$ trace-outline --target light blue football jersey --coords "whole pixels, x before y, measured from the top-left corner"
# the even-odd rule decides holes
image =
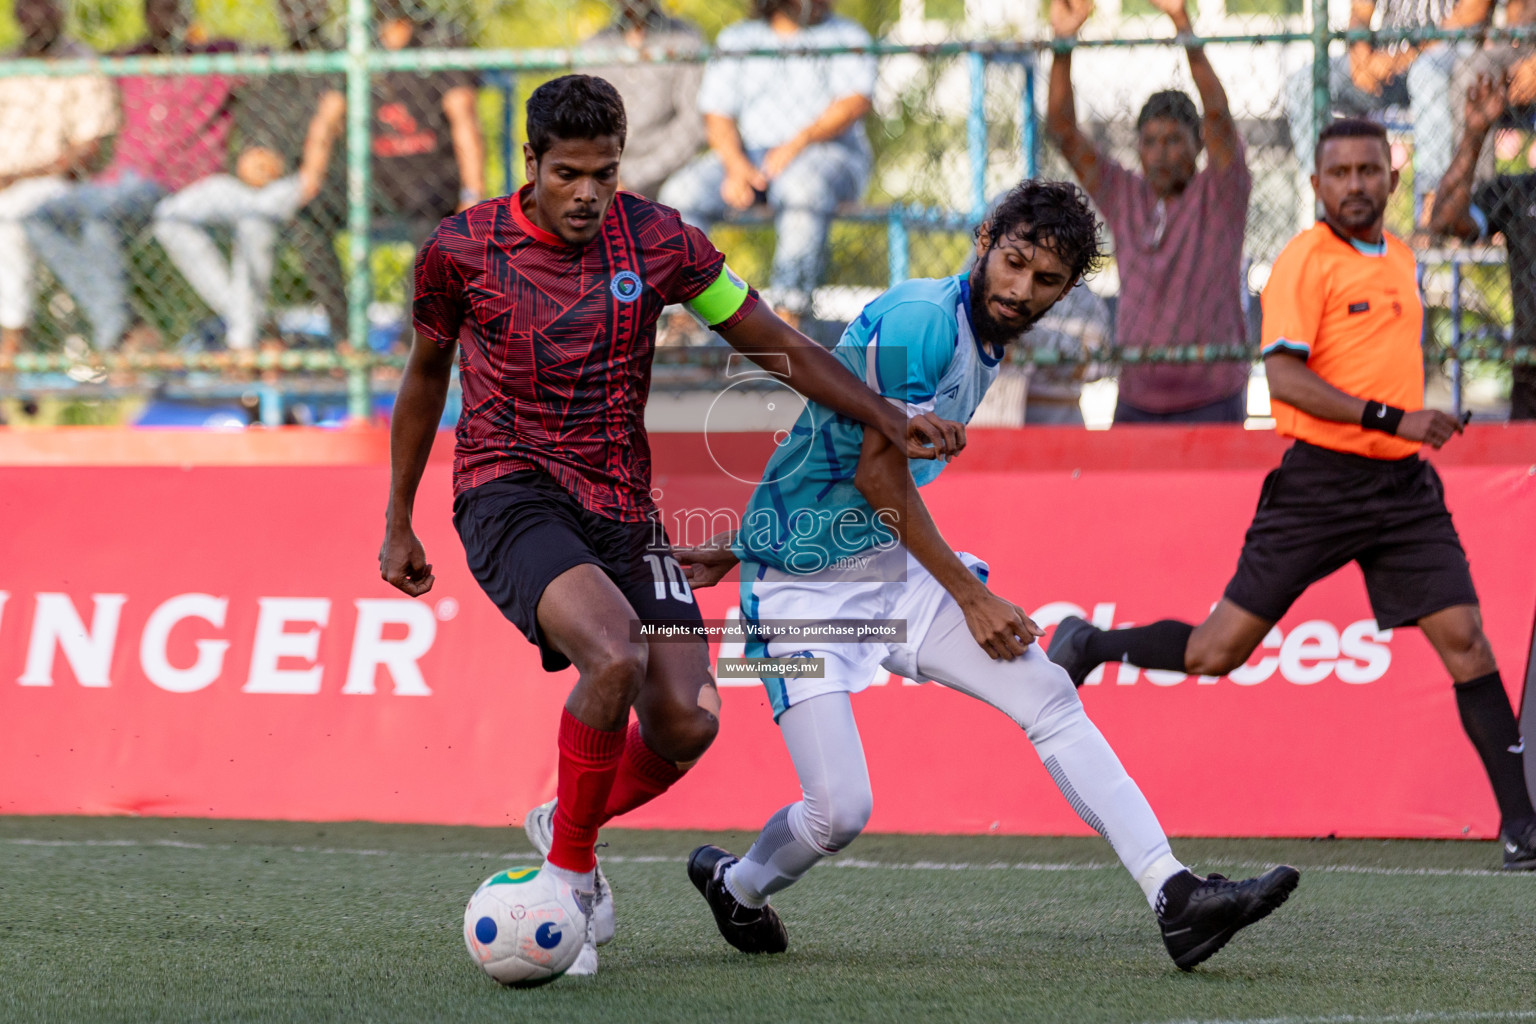
[[[734,551],[743,560],[798,574],[815,573],[873,547],[891,547],[895,535],[854,486],[854,477],[863,441],[864,425],[810,401],[786,441],[771,458],[744,514]],[[927,410],[945,419],[968,423],[997,374],[1001,353],[986,350],[971,331],[968,274],[948,278],[910,280],[897,285],[868,305],[844,333],[832,355],[878,394],[904,404],[910,413]],[[909,466],[919,487],[933,482],[945,466],[943,460],[911,460]]]

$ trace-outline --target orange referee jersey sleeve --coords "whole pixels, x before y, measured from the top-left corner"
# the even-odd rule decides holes
[[[1313,231],[1307,231],[1287,245],[1275,262],[1269,279],[1261,295],[1262,317],[1262,355],[1267,356],[1276,351],[1289,351],[1305,359],[1310,358],[1321,321],[1326,294],[1321,262],[1311,258],[1316,241],[1308,237]]]

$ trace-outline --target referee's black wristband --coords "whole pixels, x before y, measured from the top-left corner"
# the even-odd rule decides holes
[[[1375,401],[1367,401],[1360,423],[1364,429],[1380,431],[1395,436],[1405,413],[1403,409],[1391,406]]]

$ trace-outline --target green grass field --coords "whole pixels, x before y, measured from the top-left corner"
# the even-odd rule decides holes
[[[711,839],[740,852],[751,836],[612,831],[605,855],[618,906],[619,939],[602,950],[600,975],[526,991],[504,990],[478,972],[460,938],[463,901],[481,879],[509,863],[537,863],[520,831],[461,828],[146,819],[0,818],[0,1021],[765,1021],[1243,1021],[1363,1023],[1536,1020],[1536,877],[1501,875],[1493,843],[1184,840],[1174,847],[1193,867],[1237,876],[1283,860],[1303,868],[1302,884],[1290,902],[1190,975],[1172,968],[1141,895],[1098,840],[868,836],[776,900],[792,935],[788,954],[748,958],[725,946],[684,872],[683,859],[695,844]]]

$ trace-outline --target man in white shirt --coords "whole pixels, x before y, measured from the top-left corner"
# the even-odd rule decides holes
[[[21,222],[42,204],[69,191],[68,178],[89,173],[105,141],[118,127],[117,91],[103,75],[58,76],[22,76],[0,79],[0,356],[16,353],[33,311],[33,254]],[[62,35],[64,15],[55,0],[17,0],[14,13],[23,33],[22,46],[12,55],[23,60],[90,56],[89,51]]]
[[[829,222],[838,204],[858,199],[867,184],[873,157],[860,121],[869,112],[877,73],[876,59],[866,54],[837,53],[826,56],[736,57],[731,53],[756,50],[867,47],[873,40],[859,24],[831,14],[832,0],[755,0],[753,18],[725,28],[715,41],[719,56],[707,65],[698,98],[711,151],[674,175],[661,190],[660,201],[679,210],[687,222],[702,228],[731,209],[742,210],[764,201],[774,210],[777,242],[768,297],[784,314],[805,315],[822,273]]]

